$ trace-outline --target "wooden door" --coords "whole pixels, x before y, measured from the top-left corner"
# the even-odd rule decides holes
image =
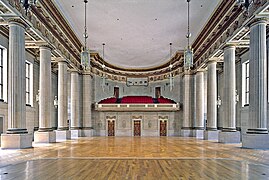
[[[160,136],[167,136],[167,121],[160,121]]]
[[[115,120],[111,120],[113,121],[108,121],[108,136],[115,136]]]
[[[119,87],[114,87],[114,96],[115,98],[119,98]]]
[[[160,98],[161,96],[161,87],[155,87],[155,98]]]
[[[139,120],[135,120],[134,123],[134,136],[141,136],[141,121]]]

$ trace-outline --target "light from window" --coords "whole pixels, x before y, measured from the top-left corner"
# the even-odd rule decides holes
[[[4,76],[3,69],[3,64],[4,54],[3,56],[4,52],[4,49],[2,48],[0,48],[0,100],[3,101],[3,93],[4,95],[3,90],[4,90],[3,87],[4,89],[3,83],[4,85],[3,80],[3,74]]]
[[[245,105],[248,105],[249,103],[249,62],[248,62],[246,63],[245,64],[245,69],[246,67],[245,76]]]
[[[26,77],[25,75],[26,79],[26,105],[32,106],[31,105],[31,80],[30,82],[31,78],[30,80],[31,76],[31,64],[27,61],[25,62],[26,68]]]

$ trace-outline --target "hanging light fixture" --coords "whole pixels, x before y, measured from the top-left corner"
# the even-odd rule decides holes
[[[84,19],[85,17],[85,23],[83,36],[84,38],[84,46],[82,47],[81,56],[81,63],[84,70],[86,70],[90,67],[89,52],[89,51],[87,47],[87,40],[88,36],[87,31],[87,12],[86,14],[88,0],[84,0],[85,6],[85,14]]]
[[[20,0],[20,3],[24,5],[23,6],[26,12],[26,16],[28,11],[28,10],[31,6],[36,5],[37,1],[38,0]]]
[[[174,80],[172,75],[172,71],[173,65],[171,64],[172,56],[172,43],[169,44],[170,48],[170,61],[169,70],[170,72],[169,77],[169,81],[170,91],[172,91],[174,84]]]
[[[103,50],[103,55],[102,60],[103,58],[102,67],[103,72],[102,79],[102,84],[101,85],[104,93],[104,91],[106,82],[105,71],[105,67],[104,60],[105,56],[104,53],[105,43],[102,44]]]
[[[242,5],[243,5],[246,10],[248,11],[250,4],[250,0],[236,0],[237,4]]]
[[[188,6],[188,31],[186,36],[188,44],[188,45],[184,52],[184,68],[188,70],[190,70],[193,65],[193,51],[190,45],[190,39],[191,35],[190,30],[189,20],[190,22],[189,13],[189,4],[191,0],[187,0]]]

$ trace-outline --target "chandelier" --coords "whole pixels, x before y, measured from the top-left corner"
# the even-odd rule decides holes
[[[102,81],[101,86],[103,90],[104,93],[106,82],[105,71],[105,67],[104,60],[105,56],[104,53],[105,43],[102,44],[103,51],[103,55],[102,60],[103,58],[102,67],[103,72],[102,75]]]
[[[20,3],[23,4],[24,10],[25,8],[26,16],[28,11],[28,10],[31,6],[36,4],[37,2],[37,0],[20,0]]]
[[[190,20],[189,15],[189,4],[191,0],[187,0],[188,6],[188,31],[186,36],[188,44],[187,48],[184,51],[184,68],[188,70],[190,70],[193,65],[193,51],[191,47],[189,42],[190,40],[191,35],[190,31],[189,18]]]
[[[85,17],[85,23],[83,36],[84,40],[84,46],[82,47],[81,56],[81,64],[84,70],[87,70],[90,66],[89,53],[89,49],[87,47],[87,40],[88,36],[87,31],[87,15],[86,13],[88,0],[84,0],[85,6],[85,14],[84,19]]]
[[[172,74],[172,70],[173,66],[171,63],[172,57],[172,43],[168,44],[170,45],[170,59],[169,72],[170,70],[169,77],[169,81],[170,91],[172,91],[174,84],[174,79]]]

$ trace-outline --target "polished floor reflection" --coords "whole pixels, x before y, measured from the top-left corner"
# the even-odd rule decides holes
[[[242,149],[240,144],[232,145],[222,144],[193,138],[171,137],[96,137],[92,138],[80,138],[77,140],[71,140],[59,143],[49,144],[34,144],[35,148],[23,150],[0,150],[0,179],[269,179],[269,151],[261,150]]]

